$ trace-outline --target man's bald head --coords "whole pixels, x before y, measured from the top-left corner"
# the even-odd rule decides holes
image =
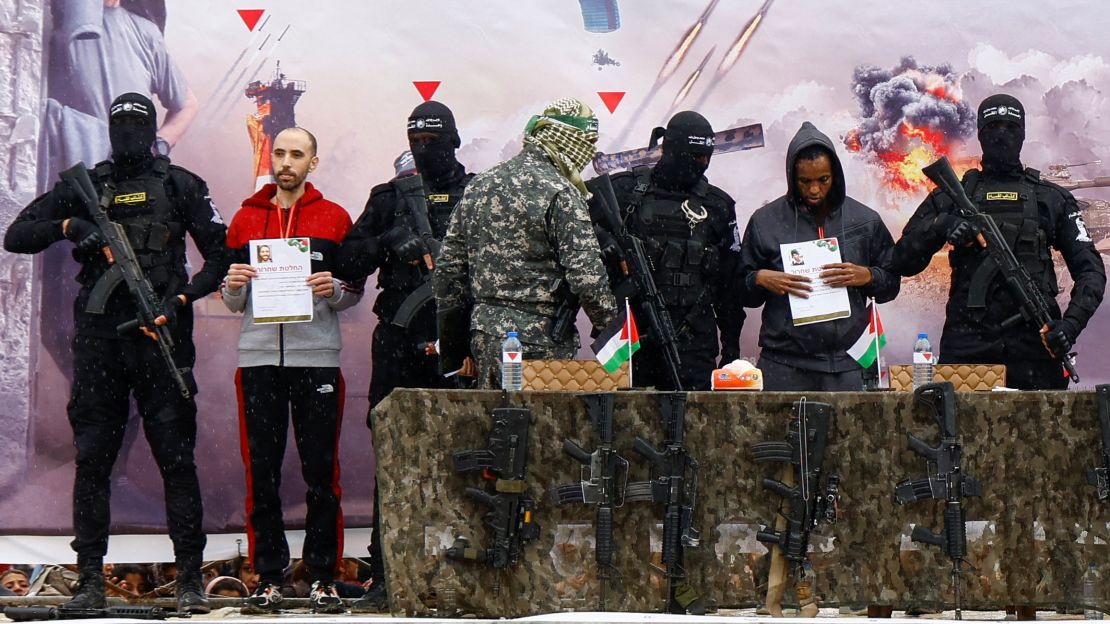
[[[275,139],[275,144],[278,137],[280,137],[286,133],[291,133],[302,134],[308,141],[310,149],[310,156],[315,156],[318,151],[318,146],[316,137],[308,130],[302,127],[291,127],[279,132]]]

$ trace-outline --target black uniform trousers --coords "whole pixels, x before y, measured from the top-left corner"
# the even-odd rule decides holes
[[[206,542],[202,527],[202,502],[194,458],[196,435],[196,405],[194,399],[184,399],[171,377],[156,345],[148,338],[136,332],[133,337],[109,338],[79,334],[73,339],[74,379],[67,410],[76,449],[76,470],[73,494],[74,549],[80,563],[102,558],[107,550],[110,522],[110,476],[121,447],[129,413],[129,395],[134,395],[146,437],[162,477],[168,526],[177,561],[199,565]],[[178,367],[192,367],[195,360],[195,349],[190,339],[191,327],[179,325],[175,334],[174,356]],[[186,379],[195,392],[191,373]]]
[[[688,324],[678,337],[676,344],[680,359],[679,378],[685,391],[707,391],[711,389],[711,373],[716,367],[719,351],[718,332],[711,314]],[[652,387],[663,391],[675,390],[670,370],[662,348],[653,335],[642,336],[642,347],[633,356],[633,384],[637,387]],[[670,310],[672,323],[680,327],[684,324],[682,315]],[[638,317],[638,329],[646,334],[649,330],[644,326],[646,316],[642,314]]]
[[[863,390],[864,381],[862,369],[837,372],[818,371],[800,368],[778,362],[765,357],[760,357],[758,367],[762,373],[764,382],[764,391],[858,392]]]
[[[372,365],[369,393],[369,404],[371,410],[396,388],[443,388],[449,385],[440,374],[438,357],[426,355],[423,350],[424,343],[435,340],[435,330],[425,331],[412,331],[380,319],[373,332],[371,357]],[[420,314],[413,324],[420,319]]]
[[[281,472],[291,414],[294,437],[301,463],[301,472],[307,487],[306,502],[305,538],[302,556],[312,580],[332,581],[343,547],[343,522],[340,501],[338,446],[344,399],[344,381],[338,367],[295,367],[259,366],[238,368],[236,379],[240,416],[240,445],[247,476],[247,524],[250,558],[263,582],[280,584],[283,571],[290,561],[280,498]]]
[[[438,372],[439,361],[437,357],[427,355],[421,350],[422,344],[434,339],[435,331],[425,328],[429,324],[424,317],[429,315],[430,307],[417,315],[410,324],[412,330],[401,327],[379,318],[373,334],[371,355],[372,365],[369,393],[369,409],[371,410],[396,388],[437,388],[454,387]],[[376,584],[384,581],[384,565],[381,552],[380,503],[375,475],[374,480],[375,492],[371,542],[369,546],[369,563],[371,576]],[[367,426],[371,425],[371,416],[367,413]],[[424,331],[415,329],[424,326]]]

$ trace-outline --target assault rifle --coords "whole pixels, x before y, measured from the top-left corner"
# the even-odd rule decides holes
[[[144,272],[123,226],[110,220],[107,212],[116,194],[115,183],[106,179],[104,192],[98,201],[97,192],[82,161],[59,175],[71,187],[82,200],[108,244],[112,266],[97,282],[90,297],[90,301],[107,301],[108,296],[122,283],[126,284],[136,309],[136,319],[119,325],[116,330],[122,335],[140,328],[146,333],[154,335],[161,355],[183,398],[188,399],[193,395],[184,375],[190,373],[190,368],[178,368],[173,356],[174,343],[168,325],[155,325],[155,320],[164,313],[162,303]],[[99,310],[90,308],[89,312],[104,313],[102,305]]]
[[[923,385],[914,392],[916,402],[924,404],[931,408],[940,430],[940,443],[935,447],[908,433],[908,448],[927,460],[928,476],[916,479],[905,479],[896,485],[895,496],[898,503],[903,505],[929,498],[945,501],[943,533],[934,533],[921,525],[915,525],[911,535],[912,541],[936,545],[942,549],[952,562],[951,578],[954,589],[956,619],[962,619],[960,574],[965,563],[971,571],[975,569],[967,562],[966,513],[962,498],[982,496],[982,487],[979,481],[963,472],[962,459],[963,448],[959,438],[955,407],[955,392],[951,381]]]
[[[1098,498],[1101,502],[1110,500],[1110,384],[1102,384],[1095,387],[1095,394],[1098,417],[1101,425],[1102,443],[1102,466],[1087,469],[1087,482],[1096,488]]]
[[[493,410],[491,430],[488,435],[486,449],[458,451],[453,454],[454,468],[457,473],[481,471],[484,478],[494,482],[494,493],[471,487],[467,487],[464,494],[489,508],[482,518],[493,536],[487,548],[473,548],[467,539],[460,536],[446,552],[446,558],[453,560],[472,560],[499,569],[516,563],[522,555],[524,543],[539,538],[540,525],[532,520],[536,502],[526,496],[526,485],[529,433],[532,416],[529,410],[521,408],[499,408]]]
[[[697,474],[698,463],[690,455],[684,444],[686,393],[675,392],[658,395],[664,433],[662,448],[658,449],[638,435],[634,441],[633,450],[651,463],[651,480],[629,483],[626,489],[625,501],[651,501],[664,504],[662,558],[668,582],[667,613],[704,614],[704,606],[695,590],[689,585],[683,559],[685,549],[697,547],[700,541],[699,532],[692,525],[698,485]]]
[[[675,391],[682,391],[682,385],[679,375],[681,360],[677,347],[677,334],[664,300],[653,279],[652,266],[641,240],[628,231],[621,216],[620,207],[608,175],[602,175],[590,181],[591,190],[597,193],[606,223],[600,225],[613,234],[622,254],[621,269],[628,277],[641,304],[640,311],[652,336],[662,350]]]
[[[416,314],[426,305],[434,299],[432,276],[441,245],[435,238],[430,225],[425,191],[420,173],[394,179],[392,183],[399,200],[403,202],[408,210],[412,226],[423,241],[428,251],[422,258],[426,271],[423,283],[412,292],[402,301],[390,323],[402,327],[407,328]]]
[[[595,556],[600,584],[599,609],[604,611],[606,607],[606,588],[614,573],[613,558],[615,547],[613,536],[613,509],[623,505],[627,483],[629,462],[613,448],[613,420],[614,396],[611,392],[579,395],[587,407],[591,425],[597,435],[598,441],[596,450],[590,454],[570,439],[564,439],[563,451],[581,464],[582,477],[580,482],[556,486],[552,491],[554,504],[584,503],[596,506],[596,541]]]
[[[980,210],[969,198],[945,155],[922,169],[923,173],[954,201],[957,213],[962,217],[977,224],[986,242],[986,250],[990,258],[998,267],[1010,292],[1018,306],[1018,313],[1000,323],[1003,328],[1012,328],[1024,322],[1039,332],[1041,328],[1053,321],[1048,303],[1038,286],[1015,256],[993,218]],[[1079,379],[1074,363],[1074,353],[1054,354],[1072,382],[1078,383]]]
[[[23,607],[17,606],[8,606],[3,609],[4,616],[10,620],[19,622],[53,620],[76,619],[101,619],[105,618],[122,619],[162,620],[172,617],[190,617],[190,613],[185,612],[169,611],[159,607],[143,606],[114,606],[101,609],[76,609],[60,607],[34,606]]]
[[[753,445],[755,462],[781,462],[796,467],[791,484],[768,478],[762,479],[762,487],[783,497],[788,511],[779,513],[786,526],[777,530],[772,524],[757,533],[757,540],[764,543],[776,545],[794,569],[796,582],[805,579],[805,567],[808,563],[808,549],[811,532],[823,523],[833,524],[837,519],[839,492],[839,476],[834,473],[824,474],[823,464],[834,413],[832,404],[808,401],[804,397],[794,403],[785,441],[764,442]],[[776,583],[769,583],[769,596]],[[779,579],[777,587],[784,587],[783,579]],[[781,599],[781,593],[775,600],[777,605]],[[804,599],[799,589],[799,601]],[[778,567],[780,574],[786,570]],[[768,608],[773,600],[768,599]]]

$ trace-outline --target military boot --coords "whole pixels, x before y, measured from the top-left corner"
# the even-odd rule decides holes
[[[179,563],[178,568],[179,572],[176,581],[177,611],[195,614],[207,614],[211,610],[202,585],[202,577],[199,569],[199,565],[193,564],[192,565]]]
[[[107,607],[102,559],[80,561],[78,585],[72,599],[60,606],[61,610],[74,610],[103,609]]]

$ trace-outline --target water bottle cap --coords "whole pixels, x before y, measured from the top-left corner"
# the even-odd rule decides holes
[[[928,338],[928,334],[924,332],[922,332],[918,334],[918,339],[926,339]]]
[[[518,335],[516,331],[510,331],[508,332],[507,333],[507,337],[514,338],[516,338]]]

